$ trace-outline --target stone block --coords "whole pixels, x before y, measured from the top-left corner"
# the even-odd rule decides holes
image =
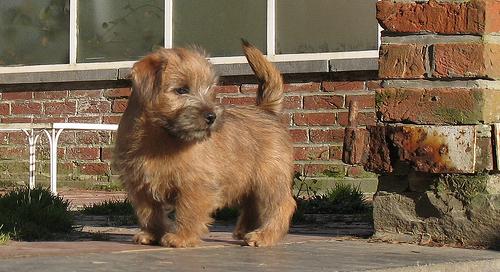
[[[379,77],[384,79],[391,78],[424,78],[427,74],[426,65],[427,45],[417,44],[382,44],[380,48],[379,67]]]

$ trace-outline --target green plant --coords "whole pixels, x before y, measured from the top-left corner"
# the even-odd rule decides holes
[[[10,233],[3,233],[2,231],[3,225],[0,225],[0,245],[4,245],[8,243],[11,240]]]
[[[56,233],[66,233],[72,231],[73,218],[72,213],[68,212],[69,201],[65,200],[58,196],[52,194],[49,189],[39,187],[32,190],[28,188],[23,187],[14,190],[0,197],[0,226],[1,224],[0,234],[5,235],[9,235],[11,239],[32,240],[43,240],[53,238]]]
[[[113,200],[108,200],[98,203],[93,204],[89,206],[85,206],[81,212],[88,215],[134,215],[134,211],[133,207],[127,199],[123,200],[119,200],[115,199]]]

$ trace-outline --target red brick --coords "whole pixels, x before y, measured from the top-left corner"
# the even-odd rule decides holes
[[[295,125],[302,126],[307,126],[328,125],[334,125],[336,121],[335,118],[335,113],[295,113],[293,117],[294,123]]]
[[[33,119],[33,123],[60,123],[65,122],[65,118],[63,117],[44,117],[40,118],[35,118]]]
[[[112,103],[112,113],[123,113],[127,107],[128,103],[128,100],[126,99],[120,99],[118,100],[114,100]]]
[[[62,131],[64,132],[60,134],[59,142],[60,146],[72,144],[75,144],[76,142],[76,133],[78,132],[72,131]],[[78,133],[80,133],[79,131]]]
[[[87,147],[68,147],[66,151],[66,159],[85,160],[94,160],[99,159],[100,155],[100,149],[99,148]]]
[[[78,168],[80,173],[82,174],[89,175],[105,175],[109,173],[110,171],[110,166],[108,163],[102,162],[92,162],[90,163],[82,163],[78,164]]]
[[[284,92],[291,93],[298,92],[296,93],[309,92],[316,92],[320,91],[322,85],[318,82],[305,82],[303,83],[288,83],[284,84]]]
[[[4,103],[0,104],[0,115],[10,115],[10,104],[8,103]]]
[[[101,155],[100,157],[101,161],[110,161],[112,160],[113,152],[113,148],[109,147],[102,147],[101,150]]]
[[[249,94],[256,93],[258,89],[258,84],[242,84],[240,89],[241,93],[245,94]]]
[[[306,129],[290,129],[289,132],[294,143],[305,143],[308,141],[307,136],[308,130]]]
[[[341,143],[343,142],[344,130],[343,128],[340,128],[336,129],[321,129],[311,130],[310,133],[310,139],[312,143]]]
[[[476,34],[482,34],[485,30],[485,8],[484,1],[456,2],[439,2],[435,1],[421,2],[395,2],[391,0],[384,0],[377,3],[377,18],[381,26],[386,30],[391,32],[408,33],[429,32],[443,34],[463,34],[467,33]]]
[[[13,159],[20,160],[27,160],[28,158],[29,152],[27,144],[26,146],[19,147],[5,146],[0,146],[0,159],[5,160],[15,160]]]
[[[100,117],[96,116],[71,116],[69,117],[68,118],[68,122],[73,123],[100,123]]]
[[[374,95],[349,95],[347,96],[346,97],[346,105],[350,105],[350,102],[353,101],[357,101],[358,107],[360,109],[371,109],[375,108],[375,99]]]
[[[68,95],[68,91],[35,91],[34,94],[34,98],[37,99],[63,99],[67,97]]]
[[[111,103],[108,101],[79,101],[77,109],[78,114],[79,113],[109,113],[111,109]]]
[[[298,96],[284,96],[283,103],[283,108],[286,109],[292,110],[293,109],[301,109],[301,107],[302,97]]]
[[[69,97],[74,98],[95,98],[102,97],[103,90],[72,90],[70,91],[69,92]]]
[[[325,81],[322,83],[322,87],[325,92],[347,91],[355,91],[364,90],[365,85],[365,81],[343,81],[337,82]]]
[[[111,137],[110,132],[104,131],[83,131],[76,133],[76,142],[80,144],[109,144]]]
[[[23,132],[9,132],[8,134],[8,138],[9,144],[17,144],[26,145],[28,142],[27,135]],[[42,137],[44,137],[43,135]]]
[[[342,158],[343,148],[340,146],[330,146],[329,149],[329,159],[332,160],[342,160]]]
[[[485,2],[484,0],[485,6],[485,33],[496,33],[500,32],[500,1],[496,0],[486,0]]]
[[[76,112],[76,101],[66,101],[62,102],[43,102],[45,114],[75,114]]]
[[[239,88],[241,88],[237,85],[218,85],[213,88],[213,91],[217,94],[238,93],[239,92]]]
[[[294,147],[294,159],[297,160],[328,160],[329,152],[329,148],[327,147]]]
[[[9,142],[9,133],[7,132],[1,132],[0,130],[0,145],[7,145]]]
[[[255,105],[256,103],[256,98],[254,97],[222,97],[221,102],[222,104],[227,105]]]
[[[433,77],[444,78],[467,77],[477,77],[500,78],[500,45],[475,43],[458,43],[456,44],[438,44],[434,45],[434,59],[435,69],[433,73]]]
[[[336,172],[345,173],[344,167],[341,165],[330,163],[332,164],[308,164],[304,165],[304,174],[307,176],[319,176],[323,175],[326,171],[331,172]]]
[[[11,117],[7,118],[3,118],[1,119],[1,123],[31,123],[32,119],[33,118],[25,117]]]
[[[356,120],[358,125],[360,126],[375,125],[376,121],[376,117],[375,112],[359,112]],[[342,126],[344,126],[344,127],[348,125],[348,112],[341,112],[337,113],[337,123]]]
[[[357,178],[362,176],[366,173],[365,172],[363,168],[364,167],[358,166],[348,166],[346,170],[347,170],[346,173],[348,177]]]
[[[19,103],[12,103],[11,106],[11,110],[12,114],[41,114],[42,112],[42,104],[37,102],[25,102],[21,103],[17,102]]]
[[[292,115],[291,113],[285,113],[287,112],[280,114],[280,122],[287,127],[291,125]]]
[[[29,92],[25,91],[27,92],[6,92],[2,93],[2,99],[5,100],[29,100],[33,98],[33,92]]]
[[[130,96],[132,91],[130,87],[127,87],[123,88],[119,88],[107,90],[104,93],[104,97],[109,98],[126,98]]]
[[[301,164],[294,164],[294,173],[298,173],[302,175],[303,173],[303,165]]]
[[[119,123],[121,119],[121,115],[119,116],[103,116],[103,123],[106,124],[119,124]]]
[[[374,90],[378,89],[382,87],[382,81],[380,80],[374,80],[370,81],[367,81],[366,84],[366,88],[369,90]]]
[[[304,109],[336,109],[343,108],[344,106],[344,97],[339,95],[319,95],[317,96],[305,96],[304,99],[304,103],[303,105]]]
[[[425,56],[426,56],[427,45],[407,44],[382,44],[380,48],[379,67],[379,78],[424,78],[426,74]]]

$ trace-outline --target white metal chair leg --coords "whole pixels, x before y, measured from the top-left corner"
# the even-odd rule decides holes
[[[34,129],[28,130],[23,129],[22,131],[25,133],[28,138],[29,148],[29,186],[30,190],[35,188],[36,172],[36,144],[39,137],[39,136],[40,135],[35,133]]]
[[[53,194],[57,194],[57,155],[58,141],[59,137],[63,130],[64,129],[51,129],[51,133],[45,130],[44,131],[49,139],[50,155],[50,185],[51,191]]]

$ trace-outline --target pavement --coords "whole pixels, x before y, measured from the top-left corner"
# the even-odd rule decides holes
[[[368,238],[373,230],[371,224],[360,222],[335,222],[319,225],[299,225],[292,228],[290,234],[278,245],[273,247],[257,248],[242,246],[240,241],[233,240],[230,235],[233,225],[219,223],[212,227],[211,232],[203,238],[202,244],[198,248],[177,249],[131,244],[132,235],[138,231],[137,226],[116,226],[105,217],[79,217],[80,226],[73,235],[59,241],[39,242],[20,242],[12,241],[5,245],[0,245],[0,271],[52,271],[118,271],[122,272],[135,271],[313,271],[457,271],[500,271],[500,251],[483,250],[384,243]]]

